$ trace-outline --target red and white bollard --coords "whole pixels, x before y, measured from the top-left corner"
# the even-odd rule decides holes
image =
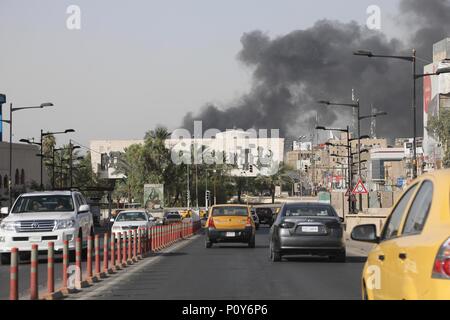
[[[127,263],[127,232],[125,231],[123,232],[122,247],[122,264],[124,267]]]
[[[93,274],[92,265],[92,260],[93,244],[93,240],[92,236],[88,236],[87,251],[87,276],[88,278],[92,278]]]
[[[39,299],[38,286],[38,245],[36,244],[32,244],[31,255],[31,263],[30,284],[30,300],[37,300]]]
[[[109,234],[107,233],[104,234],[103,251],[103,270],[106,275],[108,272],[109,267],[108,248]]]
[[[116,264],[116,268],[120,268],[120,267],[122,260],[121,253],[122,255],[121,244],[121,239],[122,235],[121,232],[118,232],[117,235],[117,255]]]
[[[66,290],[67,289],[68,281],[68,275],[69,255],[69,242],[68,240],[64,240],[63,243],[63,264],[62,268],[63,276],[63,283],[62,288]]]
[[[55,290],[54,283],[54,242],[48,242],[48,257],[47,274],[47,285],[48,293],[52,294]]]
[[[137,260],[137,231],[135,228],[133,231],[132,229],[133,245],[133,253],[132,260],[135,261]]]
[[[111,258],[110,264],[113,271],[116,264],[115,258],[116,260],[115,251],[115,237],[116,237],[115,233],[111,233],[110,242],[110,260]]]
[[[75,275],[76,273],[76,278],[75,285],[77,289],[81,289],[83,277],[82,272],[82,239],[79,237],[77,237],[76,240],[75,260],[76,270]]]
[[[95,275],[98,276],[99,276],[100,272],[100,251],[99,234],[95,235],[94,249],[95,251]]]
[[[143,230],[144,229],[140,228],[138,230],[138,258],[140,259],[142,257],[143,253],[144,249],[143,251],[142,244],[142,236]]]
[[[10,288],[9,299],[12,300],[18,300],[18,283],[19,279],[18,266],[19,259],[18,258],[18,249],[16,248],[12,248],[11,251],[10,275]]]
[[[128,230],[128,260],[127,258],[128,263],[131,263],[132,259],[132,231],[130,230]]]

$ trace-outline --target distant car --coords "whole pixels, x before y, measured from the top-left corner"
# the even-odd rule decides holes
[[[255,223],[255,227],[257,231],[258,230],[260,226],[260,223],[258,215],[257,216],[256,212],[254,208],[251,209],[251,214],[253,219]]]
[[[344,230],[342,220],[331,205],[315,203],[290,203],[283,206],[278,216],[271,229],[270,236],[270,259],[275,262],[280,261],[284,255],[313,255],[328,256],[333,260],[339,262],[345,262],[346,258],[346,251],[344,237]]]
[[[255,223],[251,216],[251,214],[248,206],[242,205],[214,205],[211,209],[205,228],[206,228],[206,248],[211,248],[214,243],[226,242],[231,243],[247,243],[250,248],[255,248]]]
[[[163,223],[166,224],[170,224],[182,222],[182,217],[178,211],[168,211],[170,212],[166,212],[164,215]]]
[[[182,219],[191,218],[192,216],[192,210],[190,209],[182,209],[184,210],[180,210],[177,212],[181,215]]]
[[[378,238],[376,225],[361,225],[354,228],[351,234],[352,240],[374,243],[375,245],[370,252],[362,273],[362,298],[367,299],[410,300],[450,300],[450,170],[442,170],[422,175],[413,181],[396,203]]]
[[[14,203],[10,213],[0,224],[0,244],[1,264],[10,264],[10,252],[12,248],[18,248],[20,254],[30,254],[33,244],[38,244],[38,250],[43,251],[48,250],[48,242],[53,242],[55,251],[62,252],[64,245],[64,240],[69,240],[69,250],[70,260],[74,260],[75,254],[75,245],[77,237],[81,238],[83,244],[87,243],[87,237],[94,234],[93,216],[90,211],[90,207],[82,194],[76,191],[45,191],[39,192],[26,193],[19,196]],[[8,214],[8,208],[1,208],[1,214]]]
[[[130,230],[135,230],[139,228],[146,228],[152,226],[156,220],[151,215],[144,210],[135,210],[131,209],[129,210],[125,210],[119,213],[115,219],[112,219],[113,224],[111,230],[111,231],[115,233],[122,232],[127,232]]]
[[[274,220],[273,217],[273,212],[271,208],[269,207],[257,207],[256,206],[255,211],[259,219],[259,222],[262,224],[266,224],[270,226],[272,225]]]

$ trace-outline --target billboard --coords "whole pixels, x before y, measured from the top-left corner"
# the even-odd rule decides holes
[[[159,209],[164,207],[164,185],[162,184],[145,184],[144,187],[144,207],[149,210],[154,209]]]

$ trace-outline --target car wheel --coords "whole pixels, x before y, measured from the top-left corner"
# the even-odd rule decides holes
[[[273,247],[272,246],[271,244],[270,255],[270,260],[273,262],[280,262],[282,258],[281,254],[278,252],[274,251]]]
[[[2,266],[3,265],[10,265],[11,261],[11,257],[10,253],[2,253],[1,256],[0,261]]]
[[[212,246],[212,242],[208,240],[205,242],[205,247],[207,248],[211,248]]]
[[[255,236],[253,236],[248,243],[248,247],[251,248],[255,248]]]

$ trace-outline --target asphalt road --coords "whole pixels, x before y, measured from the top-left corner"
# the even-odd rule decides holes
[[[127,274],[117,276],[116,280],[108,280],[78,295],[74,298],[95,299],[248,299],[254,300],[265,299],[360,299],[360,276],[365,258],[348,252],[348,263],[334,263],[325,258],[298,257],[288,258],[278,263],[268,261],[268,228],[263,227],[257,232],[256,249],[251,249],[244,245],[222,244],[209,249],[204,248],[204,235],[196,236],[193,240],[183,242],[169,252],[160,254],[151,258],[141,266],[138,264],[130,268]]]

